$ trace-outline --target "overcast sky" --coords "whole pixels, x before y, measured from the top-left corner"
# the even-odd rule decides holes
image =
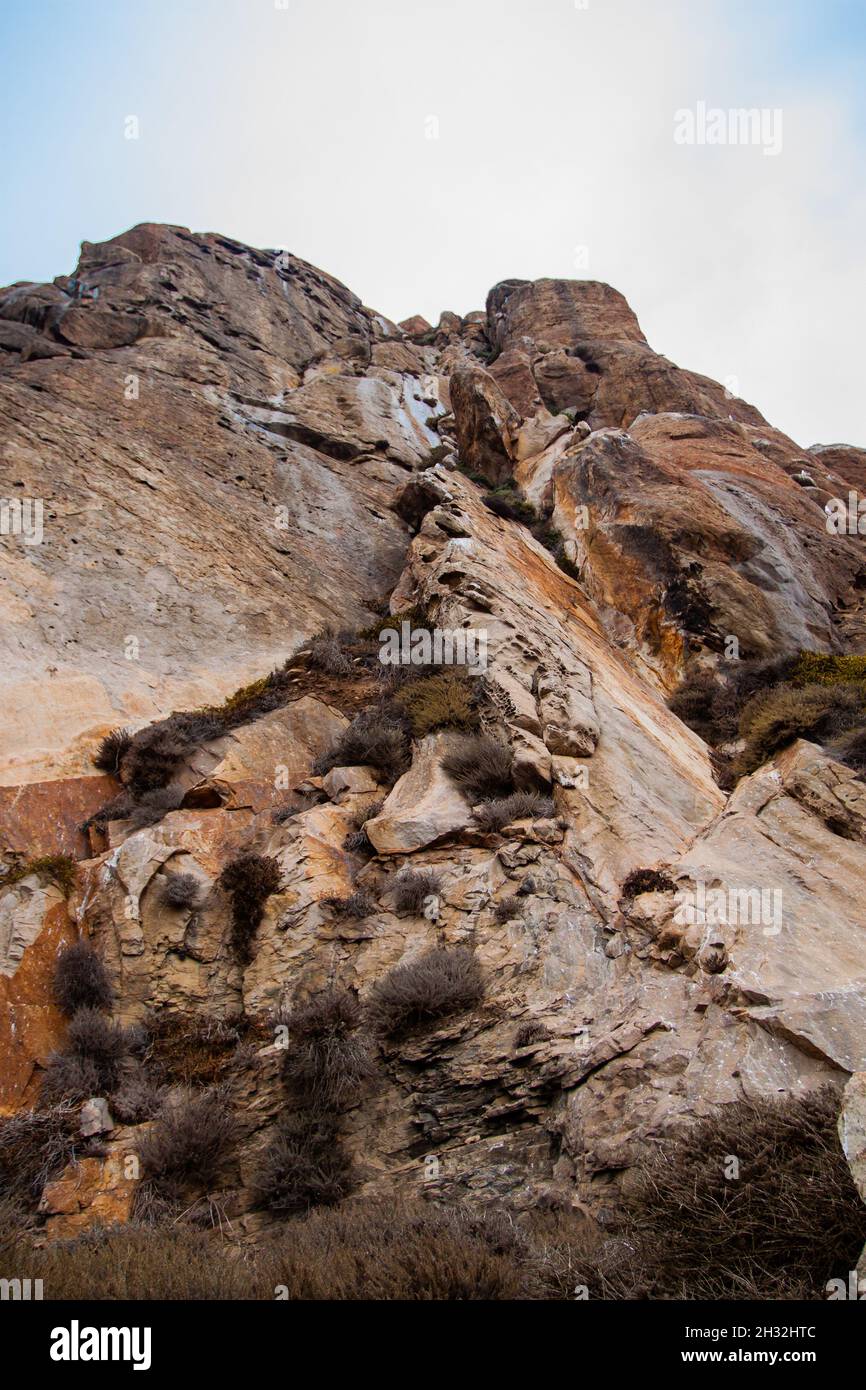
[[[490,285],[505,277],[573,277],[606,280],[626,294],[652,346],[680,364],[723,380],[802,444],[846,440],[866,447],[862,328],[866,315],[866,96],[866,2],[858,0],[430,0],[3,0],[0,33],[5,213],[0,241],[0,282],[48,279],[73,267],[81,239],[103,240],[140,221],[164,221],[227,234],[259,246],[285,247],[341,278],[369,304],[394,319],[481,308]],[[748,144],[677,143],[678,112],[696,110],[759,108],[768,112],[764,140]]]

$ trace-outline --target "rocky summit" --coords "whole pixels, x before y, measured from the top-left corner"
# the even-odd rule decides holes
[[[866,516],[866,449],[837,443],[801,448],[743,400],[653,351],[622,294],[596,281],[502,280],[479,311],[392,323],[332,277],[291,254],[148,223],[83,251],[73,274],[0,290],[3,731],[0,752],[0,1106],[7,1132],[54,1124],[55,1145],[26,1194],[37,1243],[206,1205],[217,1228],[254,1247],[315,1207],[343,1213],[380,1198],[497,1214],[577,1213],[589,1232],[613,1231],[651,1156],[719,1116],[833,1094],[844,1153],[863,1192],[866,1121]],[[216,1103],[225,1123],[209,1155],[183,1166],[172,1148],[186,1115],[207,1130]]]

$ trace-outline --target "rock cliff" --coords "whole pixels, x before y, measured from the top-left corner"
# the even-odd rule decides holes
[[[0,982],[4,1003],[0,1103],[6,1112],[35,1103],[50,1051],[63,1047],[66,1026],[52,999],[51,976],[61,947],[82,936],[93,943],[110,973],[118,1022],[150,1028],[161,1017],[242,1030],[245,1041],[228,1069],[243,1130],[218,1184],[229,1219],[251,1237],[271,1221],[257,1197],[257,1168],[285,1106],[279,1019],[337,988],[367,1006],[388,974],[441,948],[470,948],[484,978],[480,998],[402,1035],[376,1034],[373,1076],[339,1116],[360,1194],[418,1193],[526,1208],[558,1200],[605,1220],[637,1159],[661,1137],[734,1100],[799,1095],[866,1071],[865,782],[823,737],[788,737],[735,780],[719,775],[719,754],[666,703],[683,682],[802,653],[859,654],[866,638],[866,552],[861,534],[829,529],[826,507],[863,483],[866,450],[840,445],[801,448],[720,386],[656,355],[622,295],[597,282],[505,280],[490,291],[484,311],[392,324],[332,278],[293,256],[171,226],[144,225],[100,245],[85,242],[74,275],[0,290],[1,496],[43,505],[40,542],[7,528],[0,545],[4,719],[0,793],[8,881],[0,890]],[[413,726],[402,764],[331,754],[368,708],[387,724],[374,634],[388,616],[451,633],[483,632],[487,667],[474,685],[473,731],[510,749],[512,784],[531,798],[496,825],[448,768],[461,737],[448,717]],[[201,727],[172,747],[170,776],[147,791],[122,753],[115,767],[93,765],[102,738],[121,726],[140,738],[177,711],[197,711]],[[240,853],[273,859],[280,869],[245,960],[233,946],[232,901],[220,874]],[[71,1204],[61,1176],[42,1199],[54,1234],[131,1210],[129,1187],[95,1171]],[[396,877],[406,868],[435,874],[423,903],[401,908]],[[141,1126],[114,1116],[106,1154],[135,1153]],[[197,881],[194,906],[172,904],[166,886],[181,873]],[[57,883],[56,857],[74,859],[74,882]]]

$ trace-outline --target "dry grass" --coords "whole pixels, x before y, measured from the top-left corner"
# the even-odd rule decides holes
[[[477,823],[486,831],[497,832],[512,822],[523,819],[548,819],[556,813],[553,799],[532,791],[517,791],[507,796],[488,801],[477,808],[474,814]]]
[[[298,1214],[317,1206],[327,1206],[337,1204],[351,1191],[355,1181],[351,1161],[342,1146],[335,1118],[330,1114],[313,1110],[284,1116],[263,1156],[255,1184],[260,1204],[274,1212],[286,1215]]]
[[[820,740],[833,737],[866,722],[866,698],[861,687],[850,684],[814,684],[801,687],[784,685],[756,694],[745,706],[740,717],[740,734],[747,742],[737,761],[736,769],[740,776],[752,772],[775,753],[796,739]]]
[[[375,902],[368,893],[363,890],[357,890],[350,894],[342,897],[336,896],[326,896],[319,901],[336,917],[342,919],[356,919],[361,920],[369,916],[375,909]]]
[[[442,762],[444,770],[471,802],[484,802],[509,796],[513,793],[513,753],[509,746],[486,735],[468,735],[455,740]]]
[[[211,1184],[219,1166],[237,1136],[238,1124],[233,1110],[231,1093],[225,1087],[215,1086],[206,1090],[172,1097],[140,1144],[139,1156],[151,1190],[171,1201],[184,1199],[192,1189],[202,1189]]]
[[[115,776],[119,775],[121,763],[131,744],[131,735],[128,729],[120,728],[112,731],[102,739],[93,760],[94,765],[100,770]]]
[[[224,1079],[235,1061],[242,1042],[242,1032],[238,1023],[215,1017],[181,1012],[154,1014],[148,1020],[149,1045],[146,1060],[160,1082],[195,1087],[210,1086]]]
[[[354,1102],[375,1073],[375,1065],[368,1037],[361,1028],[361,1010],[356,998],[350,991],[333,989],[292,1010],[285,1020],[289,1044],[284,1064],[284,1077],[292,1092],[309,1107],[332,1111]]]
[[[73,1155],[78,1137],[78,1108],[73,1102],[64,1102],[38,1111],[25,1111],[0,1119],[0,1191],[17,1205],[27,1205],[37,1202],[46,1181],[64,1168]]]
[[[412,961],[397,966],[373,986],[367,1004],[367,1013],[373,1027],[380,1033],[389,1037],[397,1036],[417,1026],[470,1008],[483,997],[484,987],[482,972],[472,951],[462,947],[438,947]]]
[[[253,955],[253,941],[264,912],[264,904],[269,896],[279,891],[281,883],[281,871],[278,862],[273,858],[252,853],[239,855],[223,869],[218,884],[230,896],[232,904],[232,946],[237,959],[242,964],[249,964]]]
[[[72,1017],[79,1009],[110,1010],[113,1004],[114,995],[107,969],[89,941],[81,940],[61,950],[56,962],[53,983],[54,996],[61,1010],[68,1017]]]
[[[222,1242],[182,1227],[144,1228],[136,1224],[93,1231],[68,1242],[54,1244],[21,1257],[21,1265],[31,1277],[43,1278],[45,1299],[51,1301],[152,1301],[181,1302],[207,1300],[237,1300],[273,1297],[273,1286],[265,1285],[256,1272],[253,1254],[248,1251],[234,1250],[230,1253]]]
[[[166,877],[162,889],[163,902],[172,909],[193,910],[198,904],[201,897],[202,887],[198,878],[192,873],[172,873]]]
[[[395,701],[405,712],[411,725],[413,735],[418,738],[445,726],[468,731],[478,726],[478,711],[474,684],[471,679],[449,672],[438,672],[406,683],[395,696]]]
[[[420,1203],[388,1202],[355,1203],[342,1210],[317,1212],[291,1225],[276,1243],[261,1252],[274,1284],[284,1286],[290,1300],[456,1301],[525,1298],[537,1292],[534,1275],[521,1231],[506,1218]]]
[[[315,775],[323,775],[335,766],[371,765],[387,783],[393,783],[407,769],[409,762],[409,746],[405,731],[401,723],[379,709],[375,708],[361,712],[338,737],[332,746],[314,762],[313,768]]]
[[[392,880],[391,887],[395,909],[399,913],[418,915],[422,912],[426,899],[441,892],[441,875],[432,870],[413,870],[407,866],[399,871]]]
[[[590,1251],[583,1271],[591,1296],[708,1299],[786,1299],[826,1297],[826,1282],[854,1268],[866,1238],[866,1209],[857,1192],[837,1136],[838,1097],[828,1088],[799,1099],[735,1103],[723,1107],[676,1139],[664,1142],[656,1155],[639,1166],[635,1182],[628,1190],[622,1224],[614,1239],[600,1245],[601,1268]],[[739,1177],[726,1177],[731,1156],[739,1161]]]

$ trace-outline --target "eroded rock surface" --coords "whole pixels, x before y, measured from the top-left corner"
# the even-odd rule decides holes
[[[367,1000],[383,974],[439,945],[472,947],[486,979],[478,1006],[376,1046],[377,1076],[341,1120],[365,1193],[421,1192],[529,1207],[550,1197],[606,1216],[646,1144],[725,1101],[798,1093],[866,1071],[866,974],[861,896],[866,868],[866,793],[862,780],[812,743],[795,742],[727,793],[716,784],[709,749],[663,702],[692,659],[715,660],[734,636],[742,655],[861,649],[866,568],[862,537],[828,532],[824,505],[861,481],[864,450],[838,445],[802,450],[721,387],[655,355],[621,294],[595,282],[502,281],[479,313],[390,324],[330,277],[291,256],[148,224],[102,245],[84,244],[77,272],[48,286],[15,285],[0,296],[4,492],[46,500],[43,544],[3,536],[5,698],[10,734],[2,753],[3,821],[17,856],[69,852],[81,861],[69,906],[40,872],[0,889],[0,974],[9,1020],[0,1077],[3,1106],[32,1103],[45,1059],[64,1033],[49,992],[56,951],[76,930],[93,938],[113,978],[118,1020],[134,1025],[161,1011],[254,1024],[256,1041],[233,1080],[244,1134],[225,1179],[224,1211],[252,1238],[269,1224],[255,1198],[256,1163],[286,1101],[274,1028],[281,1011],[336,984]],[[310,665],[270,710],[195,749],[176,773],[179,802],[151,826],[113,819],[103,841],[79,838],[77,826],[119,789],[90,763],[102,733],[219,701],[267,672],[321,628],[359,629],[383,611],[424,612],[436,627],[485,633],[487,716],[513,748],[517,783],[553,796],[555,810],[486,832],[441,764],[452,733],[437,730],[414,741],[411,766],[392,786],[372,764],[341,761],[317,777],[311,767],[377,692],[377,677],[338,673]],[[113,1134],[107,1156],[59,1176],[44,1195],[43,1215],[55,1235],[130,1213],[134,1185],[111,1160],[136,1151],[136,1125]],[[280,888],[266,899],[248,964],[232,948],[232,904],[217,880],[237,853],[267,854],[279,864]],[[512,484],[554,522],[567,564],[525,526],[484,506],[485,487]],[[440,886],[418,913],[397,910],[393,878],[404,867],[435,870]],[[172,906],[166,884],[181,872],[197,881],[195,906]],[[651,871],[652,888],[630,891],[636,871]]]

